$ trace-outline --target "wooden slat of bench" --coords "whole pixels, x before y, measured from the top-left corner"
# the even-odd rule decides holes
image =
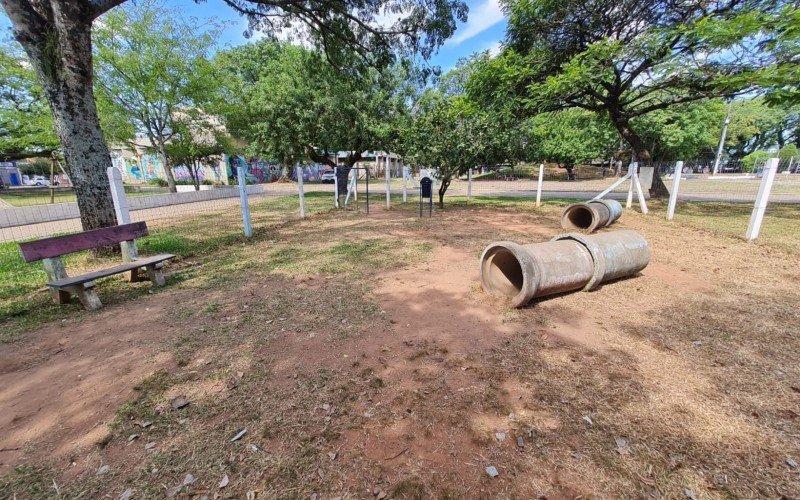
[[[138,259],[134,261],[109,268],[95,271],[74,277],[70,277],[48,282],[47,286],[57,289],[62,289],[82,284],[93,281],[97,279],[118,274],[161,262],[174,258],[175,256],[171,254],[160,254],[155,256]]]
[[[52,237],[24,243],[19,245],[24,261],[28,263],[48,258],[58,257],[70,253],[117,244],[121,242],[134,240],[148,235],[149,233],[145,222],[134,223],[115,226],[68,235]]]

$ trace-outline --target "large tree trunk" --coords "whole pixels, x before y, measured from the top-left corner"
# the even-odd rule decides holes
[[[657,168],[653,165],[652,156],[647,146],[638,134],[631,128],[628,119],[614,113],[610,113],[610,117],[612,122],[617,129],[621,136],[631,147],[634,161],[638,162],[639,166],[654,167],[652,183],[649,191],[650,197],[655,198],[669,197],[669,192],[662,180]]]
[[[40,80],[52,112],[56,131],[61,143],[68,173],[76,194],[83,229],[87,230],[116,225],[116,218],[106,169],[112,165],[109,151],[101,130],[94,99],[92,83],[91,15],[86,15],[84,2],[53,0],[39,4],[36,11],[27,2],[0,0],[14,26],[14,35],[24,48]]]

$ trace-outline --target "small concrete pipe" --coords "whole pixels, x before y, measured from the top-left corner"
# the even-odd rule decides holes
[[[614,223],[621,217],[622,213],[622,205],[618,201],[610,199],[600,199],[596,200],[592,200],[586,203],[596,206],[602,205],[608,210],[609,214],[608,220],[605,225],[607,227]]]
[[[483,252],[480,265],[481,279],[484,290],[507,297],[514,307],[522,307],[534,298],[581,289],[593,290],[602,282],[637,273],[648,264],[651,255],[645,239],[633,231],[616,231],[599,235],[587,236],[575,233],[569,233],[558,236],[549,242],[521,245],[508,241],[491,243]]]
[[[614,200],[594,200],[587,202],[582,202],[569,205],[564,210],[561,217],[561,225],[564,230],[581,231],[587,233],[591,233],[597,229],[603,227],[607,227],[613,223],[621,216],[622,208],[620,204]]]

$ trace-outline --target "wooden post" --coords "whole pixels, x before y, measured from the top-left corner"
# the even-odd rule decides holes
[[[670,194],[666,219],[669,221],[673,220],[676,207],[678,193],[684,162],[679,160],[674,168],[672,191]]]
[[[770,194],[772,185],[778,168],[779,162],[779,158],[770,158],[765,164],[759,189],[751,216],[746,235],[747,240],[751,242],[758,237]]]
[[[109,180],[114,207],[118,225],[129,224],[131,221],[128,202],[124,190],[121,173],[117,168],[112,166],[107,168],[107,175]],[[130,262],[138,258],[138,251],[134,240],[121,242],[120,244],[123,262]],[[135,271],[128,276],[128,280],[135,281],[136,275]]]
[[[334,167],[334,204],[335,208],[339,208],[339,203],[338,182],[338,167]]]
[[[305,218],[306,214],[306,210],[304,197],[303,180],[303,170],[301,166],[297,164],[296,169],[297,181],[300,209],[300,214],[301,218]]]
[[[246,188],[246,179],[245,166],[241,164],[237,167],[237,173],[240,195],[240,199],[243,221],[244,234],[248,238],[252,237],[251,219]]]
[[[467,197],[467,201],[468,205],[471,205],[472,193],[472,168],[468,168],[468,176]]]
[[[389,209],[391,208],[391,200],[390,181],[391,177],[390,166],[390,158],[387,152],[385,166],[386,192],[386,208]]]
[[[545,166],[542,162],[539,167],[538,178],[537,190],[536,201],[536,207],[541,207],[541,196],[543,183],[544,171]]]
[[[634,168],[633,173],[633,179],[635,184],[637,195],[638,200],[642,214],[648,214],[649,211],[646,203],[641,185],[639,179],[637,168]]]
[[[630,179],[630,183],[626,203],[626,208],[631,208],[632,206],[633,195],[634,187],[635,180],[634,179],[633,173],[638,166],[636,162],[631,162],[633,163],[629,164],[627,177]]]

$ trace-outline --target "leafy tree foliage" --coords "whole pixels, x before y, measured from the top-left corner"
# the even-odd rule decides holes
[[[605,114],[620,135],[631,147],[635,158],[644,163],[652,160],[652,152],[635,122],[639,117],[680,104],[722,95],[730,95],[752,87],[755,74],[764,62],[755,47],[770,16],[776,12],[776,3],[769,0],[729,0],[673,2],[661,0],[508,0],[505,5],[510,15],[505,54],[487,63],[470,84],[471,93],[481,95],[501,93],[519,96],[521,110],[529,112],[575,107]],[[663,183],[657,180],[650,194],[664,194]]]
[[[453,178],[465,174],[468,169],[480,165],[488,165],[502,162],[507,156],[507,146],[510,142],[509,131],[502,128],[494,115],[481,109],[476,103],[461,95],[447,95],[439,89],[430,89],[423,94],[414,107],[414,113],[403,134],[404,150],[408,161],[432,169],[439,182],[439,207],[443,208],[445,194]]]
[[[24,157],[41,155],[48,156],[50,152],[58,148],[59,143],[53,125],[52,115],[43,97],[43,91],[36,79],[36,75],[23,53],[11,44],[5,44],[0,47],[0,159],[19,159]]]
[[[105,175],[105,169],[111,165],[111,158],[103,136],[95,102],[92,63],[92,26],[95,20],[126,0],[0,0],[1,5],[11,21],[15,38],[22,44],[36,73],[52,112],[69,173],[74,184],[83,227],[89,229],[112,225],[116,222],[110,190]],[[268,31],[287,30],[323,48],[329,59],[341,67],[356,66],[384,66],[394,61],[397,53],[419,53],[427,57],[454,32],[457,20],[466,21],[467,5],[459,0],[223,0],[227,4],[248,17],[250,30]],[[379,24],[380,16],[397,16],[396,20]]]
[[[343,72],[329,65],[322,53],[287,43],[263,41],[221,54],[217,60],[228,81],[220,109],[232,134],[247,141],[250,153],[275,159],[289,165],[303,160],[337,166],[330,154],[340,151],[350,152],[343,167],[348,168],[361,159],[364,149],[387,148],[395,141],[397,123],[404,117],[409,89],[405,86],[406,71],[399,65],[383,71]]]
[[[209,57],[219,33],[219,27],[199,31],[195,23],[184,19],[167,9],[158,0],[145,0],[111,11],[95,26],[94,41],[96,74],[95,91],[100,107],[116,111],[113,115],[127,118],[127,123],[132,123],[137,131],[146,135],[151,147],[160,155],[170,189],[175,192],[175,182],[171,170],[174,161],[167,153],[167,145],[176,132],[175,115],[194,108],[202,108],[212,101],[219,84]]]
[[[576,108],[561,111],[539,114],[526,121],[523,127],[526,138],[526,152],[529,158],[537,161],[552,162],[567,170],[570,179],[574,166],[599,158],[609,158],[616,146],[616,134],[606,120],[594,113]]]
[[[199,173],[203,166],[210,165],[222,154],[232,154],[235,149],[233,141],[222,126],[217,120],[201,115],[196,109],[186,113],[181,113],[173,121],[171,138],[165,149],[167,155],[175,165],[182,165],[186,167],[196,190],[199,190],[200,182]]]

